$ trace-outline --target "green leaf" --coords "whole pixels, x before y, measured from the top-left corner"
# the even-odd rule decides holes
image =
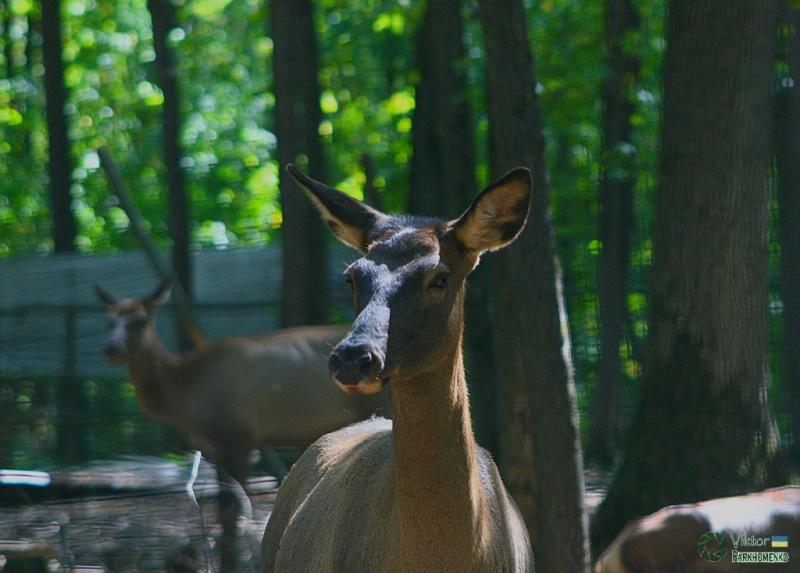
[[[190,10],[193,15],[201,19],[211,22],[215,21],[224,10],[231,2],[231,0],[194,0],[188,4]]]
[[[387,101],[387,108],[390,114],[395,115],[399,115],[407,113],[413,110],[415,106],[415,100],[413,94],[409,88],[408,90],[400,91],[393,93]]]

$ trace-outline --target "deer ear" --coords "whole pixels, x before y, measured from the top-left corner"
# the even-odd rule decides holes
[[[102,287],[97,284],[94,287],[96,295],[103,304],[108,307],[112,306],[118,302],[118,299],[112,295]]]
[[[461,217],[451,224],[457,240],[468,250],[479,254],[485,251],[497,250],[506,246],[515,240],[524,227],[528,215],[532,185],[531,173],[527,168],[521,167],[511,171],[481,192],[470,207]]]
[[[144,298],[143,302],[148,312],[152,312],[169,300],[175,279],[175,277],[173,276],[163,282],[149,295]]]
[[[297,182],[311,200],[335,235],[344,243],[362,252],[366,252],[375,231],[388,216],[352,198],[341,191],[317,181],[305,175],[293,165],[289,163],[287,170]]]

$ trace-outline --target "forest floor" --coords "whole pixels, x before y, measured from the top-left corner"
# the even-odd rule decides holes
[[[191,497],[186,487],[190,472],[189,466],[150,458],[138,458],[129,460],[97,462],[81,469],[54,473],[51,487],[60,493],[77,490],[103,492],[65,499],[37,500],[18,505],[0,503],[0,555],[41,555],[50,561],[52,571],[166,572],[219,572],[218,553],[215,548],[220,536],[216,498],[218,488],[215,469],[204,460],[200,465]],[[252,511],[240,519],[241,572],[257,571],[260,563],[260,540],[277,492],[275,478],[264,477],[251,479],[248,486]]]
[[[79,572],[106,571],[118,573],[149,572],[217,572],[219,568],[216,546],[221,533],[217,517],[216,495],[218,490],[213,466],[203,461],[200,465],[192,498],[186,487],[190,471],[186,465],[152,458],[135,458],[124,460],[97,462],[83,467],[52,474],[52,487],[58,494],[79,489],[95,493],[66,499],[28,500],[24,503],[10,504],[0,499],[0,555],[38,555],[50,562],[50,570]],[[277,492],[275,479],[268,477],[251,479],[248,488],[252,511],[240,519],[241,572],[259,571],[260,562],[260,541]],[[592,513],[602,499],[608,478],[608,473],[589,467],[585,472],[587,508]]]

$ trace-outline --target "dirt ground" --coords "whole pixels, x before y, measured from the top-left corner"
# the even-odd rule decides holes
[[[217,514],[216,496],[218,488],[213,467],[205,462],[201,464],[193,489],[194,497],[186,489],[190,468],[168,463],[138,459],[93,464],[90,468],[53,474],[53,486],[74,492],[76,488],[91,490],[96,486],[106,489],[113,483],[113,492],[70,499],[0,505],[0,553],[8,556],[30,554],[46,556],[51,571],[164,572],[214,572],[219,570],[216,545],[220,536]],[[251,508],[240,520],[241,572],[259,571],[260,563],[260,541],[277,492],[274,477],[253,478],[248,486]]]
[[[190,466],[151,458],[101,462],[52,474],[52,487],[72,493],[72,499],[32,500],[11,504],[0,501],[0,555],[37,555],[45,557],[50,571],[134,573],[139,572],[219,572],[217,544],[221,533],[217,518],[216,496],[218,489],[213,466],[203,461],[199,466],[193,488],[194,496],[190,495],[186,486],[191,474]],[[260,541],[277,492],[275,478],[264,476],[252,479],[248,486],[251,508],[240,520],[241,572],[258,572],[260,565]],[[590,468],[585,474],[587,506],[592,513],[601,500],[608,475]],[[74,491],[91,491],[96,493],[74,497]]]

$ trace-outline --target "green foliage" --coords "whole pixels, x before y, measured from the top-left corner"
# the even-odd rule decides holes
[[[278,195],[278,166],[274,158],[272,70],[273,44],[269,37],[268,4],[260,0],[177,0],[177,27],[169,35],[178,62],[181,99],[183,160],[191,202],[194,244],[215,247],[265,244],[274,239],[282,221]],[[78,248],[86,253],[135,248],[127,218],[110,193],[94,149],[102,144],[110,146],[157,243],[168,247],[165,182],[160,133],[163,96],[156,82],[150,18],[145,0],[63,0],[64,54],[69,101],[67,112],[75,162],[73,202],[79,225]],[[595,376],[598,319],[595,292],[599,245],[597,231],[601,90],[605,75],[602,0],[542,0],[527,7],[535,56],[559,251],[563,263],[581,400],[584,405]],[[320,57],[320,104],[324,117],[318,129],[324,143],[329,182],[360,198],[365,180],[362,155],[369,153],[377,170],[374,184],[388,210],[403,211],[409,190],[412,118],[415,101],[415,33],[424,8],[423,0],[317,0],[314,10]],[[46,172],[47,146],[38,4],[27,0],[12,0],[11,26],[0,42],[9,44],[13,59],[0,80],[0,256],[50,251]],[[626,40],[626,48],[642,60],[641,78],[631,83],[636,91],[635,139],[625,151],[634,157],[637,201],[630,308],[634,338],[640,343],[646,331],[643,271],[650,263],[650,197],[655,181],[659,101],[659,67],[663,52],[663,0],[636,0],[642,19],[641,31]],[[478,183],[488,183],[483,41],[475,1],[464,2],[466,58],[463,63],[476,125]],[[622,348],[626,371],[634,381],[641,365],[627,346]],[[98,403],[120,401],[98,385],[91,399]]]
[[[178,27],[169,34],[179,63],[184,154],[194,225],[193,241],[202,246],[255,245],[270,242],[281,222],[274,160],[275,138],[271,131],[274,96],[271,90],[272,40],[265,35],[267,14],[262,1],[192,0],[179,4]],[[135,247],[126,218],[110,194],[94,148],[109,144],[123,169],[123,174],[158,243],[167,245],[164,171],[161,156],[160,126],[163,97],[156,83],[151,29],[145,0],[71,0],[63,2],[65,78],[70,100],[67,112],[75,161],[73,203],[79,226],[78,249],[88,253]],[[320,126],[333,182],[359,197],[364,180],[361,155],[371,153],[377,167],[376,188],[385,194],[387,208],[400,209],[405,202],[414,93],[411,59],[414,26],[419,7],[408,2],[346,2],[327,0],[318,3],[316,18],[322,57],[320,79],[324,120]],[[0,256],[50,249],[46,172],[47,133],[44,118],[43,70],[37,7],[31,2],[14,0],[11,33],[4,36],[15,55],[10,77],[0,80]]]
[[[266,175],[275,137],[264,128],[273,98],[268,89],[271,43],[265,35],[262,2],[207,2],[190,2],[179,11],[180,26],[170,34],[180,65],[184,128],[182,136],[195,225],[195,241],[201,245],[254,244],[267,242],[276,226],[275,181]],[[73,206],[79,225],[78,249],[94,252],[137,247],[127,230],[128,221],[109,192],[95,149],[101,145],[110,145],[123,169],[123,174],[158,243],[166,244],[167,236],[163,165],[161,158],[160,126],[163,97],[154,79],[152,35],[145,1],[71,0],[63,5],[65,80],[69,94],[68,117],[76,167],[73,173]],[[31,5],[15,6],[13,41],[15,57],[12,78],[0,80],[0,124],[3,154],[0,158],[0,255],[50,250],[45,170],[47,138],[42,88],[41,39],[39,32],[27,28],[39,18]],[[258,188],[255,182],[269,183],[272,188]]]
[[[190,195],[194,244],[212,247],[264,245],[276,238],[282,219],[278,195],[278,166],[274,158],[272,70],[273,43],[268,36],[268,3],[261,0],[176,0],[178,27],[169,34],[178,61],[181,98],[183,161]],[[168,247],[165,181],[161,147],[162,95],[155,77],[152,35],[146,0],[63,0],[65,78],[69,94],[67,113],[75,163],[72,196],[79,227],[78,248],[87,253],[139,248],[129,232],[129,220],[111,195],[94,149],[103,144],[110,146],[158,245]],[[597,191],[600,172],[602,84],[607,73],[603,46],[604,4],[603,0],[542,0],[526,3],[537,74],[558,249],[563,267],[581,407],[585,407],[595,380],[598,351],[597,265],[599,252]],[[409,191],[412,118],[419,75],[415,67],[415,35],[424,7],[423,0],[316,0],[314,10],[320,57],[321,125],[329,182],[360,198],[365,180],[362,155],[369,153],[376,167],[375,185],[387,210],[403,211]],[[47,129],[44,106],[40,2],[9,0],[10,13],[0,15],[0,257],[51,250],[47,179]],[[647,272],[652,260],[652,198],[657,176],[661,63],[664,53],[664,0],[634,0],[641,19],[640,31],[625,38],[624,49],[640,59],[640,73],[629,82],[635,104],[633,140],[621,151],[630,160],[613,167],[620,176],[633,169],[636,202],[629,295],[629,341],[620,348],[626,375],[625,402],[632,402],[641,368],[641,350],[647,331]],[[463,63],[476,130],[477,179],[481,185],[488,183],[483,41],[475,0],[464,1],[466,57]],[[132,439],[129,427],[115,421],[113,429],[92,432],[94,452],[105,453],[117,444],[132,452],[155,439],[156,430],[137,426]],[[122,420],[136,410],[126,385],[89,382],[91,409],[98,412],[114,411]],[[13,450],[25,454],[19,443],[53,441],[47,426],[31,426],[15,438]],[[19,387],[20,405],[7,407],[27,413],[35,388],[29,380]],[[773,297],[770,308],[773,341],[779,337],[780,302]],[[772,352],[772,372],[779,372],[779,353]],[[22,457],[13,462],[25,466],[33,461]],[[790,8],[800,10],[800,1],[790,0]]]
[[[603,49],[604,2],[583,2],[576,0],[544,0],[529,7],[532,44],[536,59],[539,98],[542,111],[558,250],[564,270],[573,348],[582,407],[586,405],[589,393],[595,381],[599,346],[598,337],[599,321],[597,293],[598,257],[602,247],[598,239],[598,190],[600,174],[602,87],[606,74],[606,53]],[[635,0],[641,20],[640,31],[626,38],[625,49],[641,61],[639,78],[631,78],[632,92],[630,96],[637,104],[633,118],[634,136],[623,151],[630,158],[635,180],[634,234],[632,241],[630,312],[634,347],[641,345],[646,332],[645,273],[651,262],[650,232],[652,220],[651,200],[656,180],[660,110],[660,67],[665,47],[663,24],[665,4],[662,0]],[[633,389],[641,367],[628,345],[623,348],[623,369]]]
[[[265,245],[274,239],[282,221],[273,128],[272,41],[268,36],[268,3],[261,0],[176,0],[178,27],[169,34],[177,57],[181,96],[183,160],[191,202],[194,244],[212,247]],[[72,197],[79,228],[78,248],[87,253],[139,248],[129,231],[129,221],[110,192],[94,149],[107,144],[114,152],[125,179],[158,245],[168,247],[165,181],[161,147],[162,95],[155,77],[152,35],[146,0],[63,0],[65,78],[69,94],[67,110],[74,160]],[[606,72],[603,44],[604,8],[603,0],[542,0],[526,3],[536,66],[559,255],[563,266],[581,407],[585,407],[596,375],[598,320],[596,284],[599,251],[597,191],[600,171],[602,85]],[[376,167],[375,185],[387,210],[403,211],[409,191],[412,118],[415,102],[415,34],[424,6],[423,0],[316,0],[315,20],[320,56],[321,125],[329,182],[360,198],[365,180],[362,155],[369,153]],[[30,0],[8,0],[10,14],[0,13],[0,257],[51,251],[46,169],[47,144],[39,4]],[[618,169],[634,169],[636,199],[629,306],[631,343],[621,348],[628,386],[624,394],[630,402],[641,367],[639,351],[647,332],[646,271],[652,261],[652,195],[656,184],[660,101],[660,67],[664,52],[664,0],[634,0],[641,18],[641,29],[624,40],[625,49],[641,61],[640,75],[630,82],[635,105],[633,141],[622,151],[633,160]],[[481,185],[488,183],[483,42],[475,0],[464,1],[466,58],[463,62],[476,129],[477,179]],[[99,412],[117,408],[121,418],[132,414],[135,407],[124,386],[90,383],[91,407]],[[137,428],[136,439],[119,423],[105,435],[92,431],[94,451],[105,452],[121,442],[133,451],[155,431]],[[18,439],[48,441],[46,430],[33,428]],[[30,383],[18,392],[32,400]],[[772,371],[780,370],[774,354]]]
[[[410,1],[392,2],[385,0],[321,0],[317,5],[317,30],[320,40],[321,63],[320,84],[324,118],[319,130],[328,149],[328,162],[333,182],[347,192],[360,198],[365,178],[360,157],[369,152],[375,163],[377,175],[373,185],[383,195],[385,209],[402,210],[408,191],[408,165],[411,155],[410,137],[411,117],[414,106],[413,73],[413,34],[419,10],[419,1],[412,7]]]

